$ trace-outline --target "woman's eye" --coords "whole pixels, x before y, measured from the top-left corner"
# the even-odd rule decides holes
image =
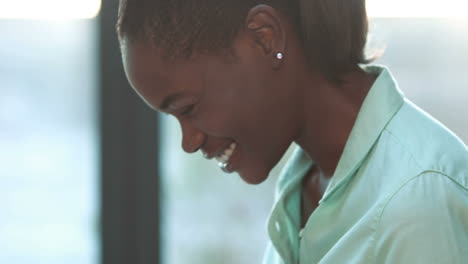
[[[193,103],[192,105],[190,105],[184,108],[183,109],[183,110],[178,114],[182,116],[187,115],[192,112],[192,111],[194,107]]]

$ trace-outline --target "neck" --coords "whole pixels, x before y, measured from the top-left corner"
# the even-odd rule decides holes
[[[308,75],[302,84],[303,98],[305,100],[302,107],[303,116],[302,123],[303,125],[296,142],[309,156],[319,168],[322,172],[325,178],[331,178],[333,175],[360,109],[361,106],[375,78],[369,75],[362,70],[358,70],[347,74],[343,76],[344,82],[340,85],[333,84],[320,77]]]

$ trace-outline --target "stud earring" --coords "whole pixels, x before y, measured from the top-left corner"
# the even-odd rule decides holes
[[[276,58],[279,60],[282,60],[284,57],[283,53],[279,52],[276,54]]]

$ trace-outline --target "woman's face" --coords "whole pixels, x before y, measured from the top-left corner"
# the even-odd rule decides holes
[[[232,154],[228,153],[224,158],[229,157],[224,170],[228,172],[237,172],[244,181],[253,184],[260,183],[267,178],[270,171],[276,165],[298,134],[298,99],[293,90],[293,85],[287,83],[275,58],[267,56],[246,38],[238,37],[233,45],[233,50],[237,57],[236,62],[228,61],[224,56],[197,56],[192,59],[166,62],[161,59],[160,51],[143,41],[130,42],[122,46],[123,61],[128,80],[135,90],[149,106],[158,111],[172,115],[178,120],[182,130],[182,148],[187,152],[191,153],[200,149],[206,157],[220,155],[235,142],[235,148]]]

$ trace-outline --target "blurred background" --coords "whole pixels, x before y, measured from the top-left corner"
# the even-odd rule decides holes
[[[114,27],[118,1],[104,0],[18,0],[12,1],[0,0],[0,263],[21,264],[86,264],[155,263],[173,264],[260,263],[268,237],[265,225],[273,200],[273,190],[277,175],[286,157],[278,165],[268,180],[257,187],[241,182],[237,175],[222,174],[215,162],[203,160],[201,154],[187,155],[180,148],[180,131],[175,119],[159,116],[151,111],[133,94],[124,76]],[[468,142],[468,9],[468,4],[464,0],[438,1],[419,0],[403,1],[367,0],[371,21],[369,51],[385,48],[385,54],[376,62],[389,66],[406,96],[454,131],[463,141]]]

